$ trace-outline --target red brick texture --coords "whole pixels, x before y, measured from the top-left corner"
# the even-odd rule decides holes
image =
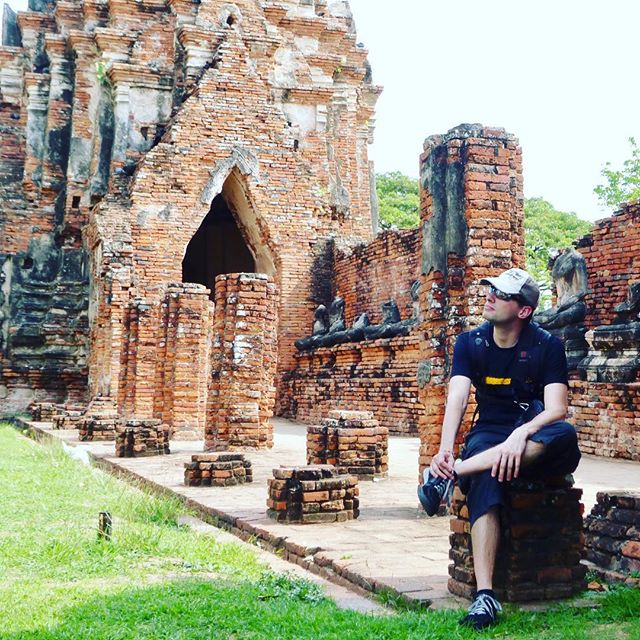
[[[582,515],[584,506],[580,501],[582,490],[573,488],[563,477],[535,483],[520,481],[507,488],[507,502],[501,512],[501,540],[494,572],[494,589],[500,600],[521,601],[555,599],[570,596],[583,590],[585,585],[586,566],[580,563],[582,555]],[[452,505],[451,535],[449,591],[470,599],[476,588],[467,504],[462,493],[456,488]]]
[[[640,253],[637,249],[640,245],[640,203],[636,202],[625,205],[611,217],[598,221],[591,232],[578,241],[577,249],[585,258],[587,264],[589,292],[585,298],[587,309],[586,324],[588,328],[594,328],[600,325],[613,324],[615,318],[614,307],[627,299],[629,285],[640,282]]]
[[[598,492],[597,501],[591,512],[585,519],[585,543],[587,559],[594,563],[599,573],[606,579],[612,581],[623,581],[633,585],[640,585],[640,505],[640,494],[629,492],[610,493]]]
[[[335,466],[338,473],[352,474],[361,480],[372,480],[386,477],[388,470],[388,429],[380,426],[376,420],[372,419],[372,413],[359,411],[333,411],[322,422],[320,426],[308,426],[307,431],[307,464],[329,464]]]
[[[273,428],[269,420],[272,415],[275,397],[274,381],[277,355],[277,336],[276,319],[277,295],[275,286],[266,276],[257,274],[228,274],[217,276],[215,290],[215,309],[211,355],[211,371],[205,434],[205,450],[233,449],[243,447],[269,448],[273,443]]]
[[[280,522],[308,524],[321,523],[343,522],[357,518],[359,514],[359,497],[358,480],[355,476],[340,475],[332,465],[312,465],[305,467],[283,467],[273,470],[274,479],[268,480],[267,515]]]
[[[193,454],[191,462],[185,463],[184,482],[185,486],[233,486],[253,481],[251,461],[245,459],[244,453],[218,452],[217,453]]]
[[[382,232],[369,244],[356,246],[350,251],[337,251],[334,268],[334,292],[345,300],[345,322],[349,327],[357,317],[366,312],[372,325],[381,322],[381,304],[391,299],[396,301],[402,319],[411,318],[413,313],[413,302],[411,296],[411,286],[419,277],[419,267],[422,238],[422,229],[418,227],[414,229],[395,231],[390,230]]]
[[[571,381],[570,418],[578,433],[580,448],[585,453],[607,457],[623,458],[640,461],[640,383],[625,384],[619,383],[599,383],[580,381]]]
[[[392,435],[416,435],[418,421],[423,410],[422,404],[417,400],[418,391],[416,379],[417,362],[420,345],[418,336],[389,338],[337,345],[299,353],[296,357],[296,367],[288,376],[288,391],[281,401],[281,414],[309,423],[317,423],[331,410],[343,409],[371,411],[381,426],[387,428]]]

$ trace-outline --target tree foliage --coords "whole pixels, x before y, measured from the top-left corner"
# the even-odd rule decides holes
[[[539,283],[544,290],[551,291],[552,281],[549,266],[549,259],[555,251],[570,247],[575,240],[589,231],[591,226],[590,222],[580,219],[575,213],[556,210],[552,204],[540,197],[525,199],[524,210],[526,268]]]
[[[607,162],[600,173],[605,180],[605,184],[601,184],[593,188],[601,205],[614,208],[625,202],[640,199],[640,150],[634,138],[630,136],[629,141],[631,148],[631,157],[624,161],[622,169],[614,171],[611,167],[611,163]]]
[[[399,172],[390,172],[376,175],[376,188],[378,200],[380,228],[385,229],[393,227],[402,228],[410,228],[419,225],[419,181],[409,177]]]

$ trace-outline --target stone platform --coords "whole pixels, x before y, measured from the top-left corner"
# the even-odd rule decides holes
[[[74,431],[55,431],[46,423],[27,423],[39,434],[60,440],[70,447],[70,453],[81,458],[93,457],[97,464],[114,472],[122,472],[171,491],[183,497],[205,518],[217,518],[218,524],[244,539],[258,540],[264,548],[278,550],[288,560],[335,581],[359,586],[370,591],[391,590],[414,602],[420,602],[433,608],[465,607],[468,601],[452,596],[447,589],[449,557],[449,517],[428,518],[417,508],[416,477],[419,443],[417,438],[389,438],[389,476],[387,480],[360,484],[360,518],[347,522],[308,526],[276,523],[268,518],[266,513],[267,479],[273,478],[273,469],[282,465],[305,464],[306,426],[281,419],[272,419],[275,430],[274,449],[261,451],[245,450],[245,456],[253,465],[253,483],[241,486],[221,487],[184,487],[184,463],[190,461],[192,454],[202,452],[203,443],[196,441],[171,441],[171,455],[149,458],[115,459],[113,442],[79,442]],[[576,484],[584,489],[583,500],[587,513],[591,510],[599,490],[640,488],[640,464],[585,456],[575,474]]]

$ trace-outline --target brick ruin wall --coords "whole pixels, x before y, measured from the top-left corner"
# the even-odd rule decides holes
[[[334,294],[342,297],[345,302],[345,322],[349,327],[361,313],[367,313],[372,324],[381,322],[381,305],[391,299],[396,300],[402,319],[410,318],[413,311],[413,304],[411,296],[411,284],[419,278],[419,265],[422,240],[422,232],[420,227],[415,228],[395,231],[389,230],[379,233],[373,241],[365,245],[359,245],[350,250],[337,250],[335,258],[333,288]]]
[[[588,276],[588,292],[585,298],[587,313],[585,323],[589,329],[617,323],[614,307],[627,299],[630,285],[640,283],[640,202],[625,205],[611,217],[598,221],[591,232],[577,242],[577,248],[586,260]],[[570,418],[577,428],[581,448],[584,453],[640,461],[640,374],[635,382],[623,383],[574,380],[570,382]]]
[[[334,243],[344,248],[372,238],[370,166],[367,151],[373,134],[374,106],[381,89],[372,84],[366,51],[357,42],[353,20],[347,3],[222,1],[146,0],[131,2],[74,1],[31,4],[40,9],[18,13],[12,45],[0,47],[0,122],[4,128],[0,162],[0,195],[2,199],[0,274],[0,404],[4,414],[24,409],[31,400],[85,401],[100,394],[117,399],[119,411],[171,414],[180,394],[150,403],[150,386],[160,373],[151,361],[167,354],[163,336],[152,337],[151,327],[167,319],[166,301],[172,285],[181,283],[184,252],[218,197],[222,196],[256,265],[248,270],[267,274],[279,290],[277,384],[294,360],[293,341],[309,329],[316,304],[328,302],[329,290],[313,278]]]
[[[603,325],[614,323],[614,307],[627,299],[629,285],[640,282],[640,202],[635,202],[624,206],[611,217],[596,222],[591,232],[577,241],[577,249],[585,258],[587,266],[589,290],[585,299],[587,307],[586,325],[590,329]]]
[[[416,375],[420,341],[417,335],[347,343],[296,354],[296,367],[286,375],[287,387],[279,402],[279,412],[307,423],[319,422],[329,411],[336,409],[373,411],[376,419],[394,435],[417,435],[417,423],[423,408],[419,402]],[[383,232],[367,245],[361,245],[350,251],[337,251],[334,259],[332,291],[345,300],[345,323],[349,327],[359,315],[366,312],[372,325],[381,322],[381,304],[393,298],[398,305],[402,319],[412,318],[411,284],[419,278],[419,258],[422,239],[421,228]]]

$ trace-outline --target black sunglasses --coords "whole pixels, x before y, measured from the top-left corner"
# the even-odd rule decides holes
[[[523,300],[521,296],[517,294],[512,294],[506,293],[498,289],[492,285],[487,287],[491,294],[497,298],[504,301],[509,301],[514,300],[521,304],[526,304]]]

